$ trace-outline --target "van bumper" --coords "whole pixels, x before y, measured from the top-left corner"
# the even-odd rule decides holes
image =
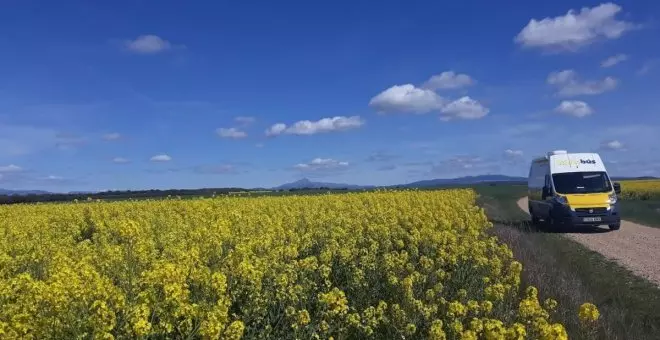
[[[610,205],[610,209],[604,208],[582,208],[582,207],[574,209],[568,206],[557,204],[552,210],[553,219],[561,224],[577,226],[590,226],[609,225],[620,224],[621,219],[619,213],[619,205],[617,201],[616,205]]]

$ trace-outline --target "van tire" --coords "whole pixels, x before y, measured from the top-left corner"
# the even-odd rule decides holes
[[[615,223],[617,224],[612,224],[608,225],[609,229],[612,230],[619,230],[620,228],[620,223]]]
[[[540,218],[533,214],[531,216],[531,221],[532,225],[536,226],[537,225],[540,223]]]
[[[540,221],[540,220],[535,214],[532,207],[531,203],[528,203],[528,213],[530,214],[531,220],[531,224],[535,226],[536,224],[537,226]]]
[[[550,229],[551,230],[555,230],[559,228],[560,226],[554,218],[553,215],[552,211],[550,211],[548,215],[546,221],[545,219],[546,224]]]

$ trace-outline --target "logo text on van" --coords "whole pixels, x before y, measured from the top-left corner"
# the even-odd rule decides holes
[[[581,164],[596,164],[596,161],[593,159],[580,159],[579,161],[574,159],[570,159],[568,160],[558,160],[557,159],[556,164],[560,166],[578,166]]]

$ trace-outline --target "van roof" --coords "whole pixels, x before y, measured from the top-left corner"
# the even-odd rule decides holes
[[[607,171],[598,153],[568,153],[566,154],[550,155],[547,160],[550,162],[550,172],[553,173],[582,172],[587,171]]]

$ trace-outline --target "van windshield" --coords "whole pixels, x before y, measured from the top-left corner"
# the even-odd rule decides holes
[[[556,193],[566,194],[589,193],[599,193],[610,192],[612,189],[611,184],[606,172],[576,172],[572,173],[565,173],[553,174],[552,177]]]

